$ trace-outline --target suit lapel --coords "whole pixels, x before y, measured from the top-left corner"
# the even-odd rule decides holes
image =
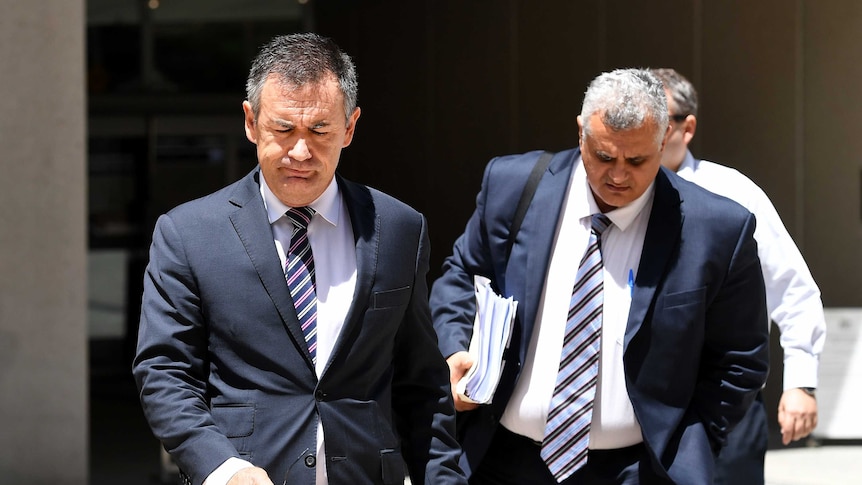
[[[519,304],[524,306],[524,319],[522,323],[524,341],[520,349],[521,362],[525,361],[528,341],[527,336],[531,335],[546,277],[549,261],[563,200],[571,179],[572,170],[580,154],[578,149],[557,154],[542,179],[527,213],[520,231],[523,235],[525,241],[529,241],[526,256],[524,297]]]
[[[630,308],[625,337],[625,348],[640,328],[655,297],[655,293],[667,270],[668,264],[678,245],[683,219],[681,201],[678,190],[674,187],[668,176],[667,170],[661,167],[655,181],[655,194],[646,233]]]
[[[344,326],[333,348],[329,362],[324,370],[325,375],[331,362],[335,362],[343,348],[355,339],[355,334],[360,330],[363,317],[366,311],[375,279],[378,255],[380,223],[380,219],[376,212],[372,197],[368,188],[348,181],[337,175],[337,180],[349,214],[356,246],[356,265],[357,269],[356,284],[354,295],[344,322]]]
[[[285,279],[284,271],[274,245],[272,232],[260,192],[259,179],[259,171],[255,170],[240,182],[230,200],[239,209],[230,215],[230,219],[264,287],[275,306],[287,329],[299,349],[305,349],[304,353],[308,364],[313,370],[313,364],[307,349],[304,338]]]

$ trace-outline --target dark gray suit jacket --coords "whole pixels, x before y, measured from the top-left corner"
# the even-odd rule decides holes
[[[454,437],[454,417],[447,366],[438,350],[427,303],[428,236],[423,216],[392,197],[337,177],[348,208],[356,242],[357,279],[355,296],[329,363],[318,381],[297,320],[260,193],[258,169],[240,181],[206,197],[179,206],[157,220],[145,279],[139,339],[133,370],[146,416],[155,434],[195,485],[229,457],[241,457],[267,470],[273,482],[281,483],[290,467],[291,483],[314,484],[313,464],[318,420],[323,423],[330,484],[402,484],[405,459],[414,483],[466,483],[457,465],[459,449]]]
[[[767,377],[768,334],[764,286],[753,236],[755,217],[736,203],[691,184],[662,167],[655,181],[655,195],[645,238],[624,340],[624,363],[627,389],[657,472],[679,483],[703,484],[712,482],[713,456],[723,443],[727,432],[740,420]],[[455,243],[452,255],[444,263],[444,275],[434,283],[431,296],[432,316],[444,357],[469,348],[475,304],[472,275],[488,276],[500,293],[518,300],[517,323],[506,357],[506,365],[492,404],[460,415],[458,432],[464,451],[460,464],[469,475],[482,459],[525,360],[547,271],[552,244],[571,174],[580,155],[577,149],[557,153],[541,180],[508,260],[504,254],[513,215],[527,178],[540,152],[496,158],[487,165],[475,210],[462,236]]]

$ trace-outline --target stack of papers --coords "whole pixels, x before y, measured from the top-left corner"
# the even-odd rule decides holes
[[[500,377],[504,362],[503,355],[509,344],[516,314],[517,304],[511,297],[503,298],[491,288],[489,279],[481,276],[474,276],[474,281],[477,303],[477,309],[469,352],[473,357],[474,363],[456,386],[456,390],[462,399],[468,402],[483,404],[491,403]]]

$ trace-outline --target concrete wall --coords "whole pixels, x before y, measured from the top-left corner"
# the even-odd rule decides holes
[[[45,0],[22,2],[0,1],[0,155],[0,429],[0,482],[12,484],[87,484],[87,451],[86,284],[85,147],[84,0]]]

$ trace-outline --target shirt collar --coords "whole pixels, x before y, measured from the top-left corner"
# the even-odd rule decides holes
[[[647,204],[652,200],[654,192],[655,182],[654,180],[640,197],[628,204],[610,211],[605,214],[619,230],[625,231],[634,221]],[[585,198],[578,205],[577,215],[579,220],[601,212],[595,200],[586,175],[586,171],[582,159],[575,169],[575,178],[583,181],[584,186]]]
[[[337,227],[339,222],[341,193],[334,176],[330,183],[322,194],[309,205],[324,219],[332,225]],[[261,172],[260,181],[260,189],[270,224],[280,219],[291,208],[278,199],[268,186]]]
[[[689,179],[693,176],[695,171],[697,170],[698,160],[695,159],[690,151],[686,149],[686,155],[678,170],[675,172],[679,175],[684,178]]]

